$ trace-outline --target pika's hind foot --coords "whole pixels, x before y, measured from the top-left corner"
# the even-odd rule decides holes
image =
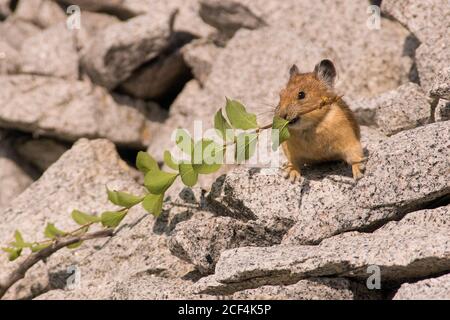
[[[283,171],[283,176],[286,180],[287,179],[292,183],[298,183],[301,179],[301,175],[300,170],[296,168],[291,164],[288,163],[288,164],[283,165],[282,169]]]

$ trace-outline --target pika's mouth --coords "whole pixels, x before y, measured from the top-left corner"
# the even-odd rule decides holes
[[[300,121],[300,117],[298,116],[294,118],[289,121],[289,125],[293,125],[299,122]]]

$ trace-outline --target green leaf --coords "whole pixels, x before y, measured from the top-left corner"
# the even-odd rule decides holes
[[[290,138],[290,134],[288,128],[289,121],[286,120],[282,118],[275,116],[273,120],[272,129],[272,148],[275,152],[281,144]],[[278,138],[278,142],[277,144],[277,140]]]
[[[174,160],[171,154],[167,149],[164,153],[164,163],[170,168],[177,171],[179,170],[178,167],[178,165]]]
[[[80,225],[84,225],[93,222],[100,222],[100,218],[96,216],[90,215],[77,210],[73,210],[71,215],[73,220],[78,224]]]
[[[144,183],[145,187],[149,190],[150,193],[155,194],[161,194],[165,193],[168,188],[172,185],[176,178],[177,178],[178,174],[173,173],[169,173],[156,169],[158,170],[153,170],[149,172],[145,175]]]
[[[181,163],[179,166],[179,170],[181,178],[183,182],[186,186],[191,187],[195,185],[197,183],[198,179],[198,174],[194,169],[191,163]]]
[[[215,115],[214,120],[214,126],[217,132],[221,138],[225,141],[232,141],[234,137],[230,134],[232,129],[231,125],[228,122],[225,118],[222,113],[222,112],[221,108]]]
[[[208,139],[203,139],[197,142],[194,148],[194,151],[192,155],[193,165],[192,165],[195,171],[200,174],[209,174],[215,172],[219,170],[224,160],[224,152],[225,150],[223,146],[219,145],[212,140]]]
[[[67,246],[67,248],[72,249],[78,248],[78,247],[82,245],[83,241],[78,241],[80,242],[77,242]]]
[[[43,244],[35,243],[33,245],[32,243],[31,250],[33,252],[37,252],[46,248],[50,246],[52,244],[50,243]]]
[[[63,231],[56,228],[54,224],[50,223],[48,223],[45,229],[44,233],[45,237],[52,239],[66,235],[66,232]]]
[[[142,203],[143,208],[148,212],[152,214],[157,217],[158,216],[159,216],[162,211],[162,209],[164,194],[156,195],[152,194],[148,194],[144,199]]]
[[[141,151],[140,151],[137,156],[136,161],[136,166],[140,171],[144,173],[144,174],[153,169],[158,168],[158,165],[155,159],[152,158],[147,152]]]
[[[22,250],[22,248],[2,248],[2,250],[8,254],[9,261],[13,261],[20,257]]]
[[[229,100],[227,97],[226,108],[226,113],[229,120],[231,124],[234,128],[243,130],[254,129],[258,128],[257,119],[255,114],[248,113],[243,105],[239,102],[234,100]]]
[[[114,191],[110,190],[107,188],[108,199],[114,204],[122,207],[129,208],[133,207],[134,206],[142,201],[144,197],[142,196],[137,196],[127,193],[119,191]]]
[[[236,148],[236,152],[235,154],[237,163],[241,163],[251,158],[254,154],[256,150],[256,147],[258,136],[256,133],[241,133],[237,138]]]
[[[194,145],[194,141],[193,140],[187,131],[183,129],[177,129],[176,134],[176,143],[179,148],[187,155],[191,155],[193,150]]]
[[[16,230],[15,233],[14,238],[15,236],[15,241],[10,244],[11,246],[22,249],[23,248],[31,247],[32,244],[30,243],[26,243],[23,238],[19,230]]]
[[[102,213],[101,218],[101,222],[104,227],[110,227],[114,228],[117,227],[126,215],[128,211],[129,210],[121,210],[123,211],[118,211],[110,212],[110,211]]]

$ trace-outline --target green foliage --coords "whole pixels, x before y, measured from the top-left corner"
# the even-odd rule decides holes
[[[130,208],[143,201],[144,196],[137,196],[127,193],[119,191],[112,191],[107,188],[108,199],[114,204],[122,207],[129,208]]]
[[[178,167],[179,165],[180,164],[176,163],[171,154],[167,149],[164,153],[164,163],[170,168],[176,171],[180,170],[179,169]]]
[[[73,210],[71,215],[73,220],[78,224],[81,225],[85,225],[89,223],[91,223],[100,222],[101,220],[99,217],[87,214],[82,212],[78,210]]]
[[[241,163],[251,158],[254,154],[256,150],[257,141],[259,136],[255,133],[241,133],[237,138],[236,152],[235,155],[236,161],[237,163]]]
[[[214,120],[214,127],[219,136],[225,141],[233,141],[233,135],[230,135],[232,128],[231,126],[225,118],[222,113],[222,109],[219,109],[215,115]]]
[[[8,257],[9,261],[13,261],[20,257],[22,250],[22,248],[12,248],[8,247],[6,248],[2,248],[3,251],[7,253],[8,253]]]
[[[284,142],[290,138],[290,134],[288,129],[289,121],[286,120],[282,118],[275,116],[273,120],[272,129],[272,142],[273,140],[272,148],[274,151]]]
[[[192,155],[193,163],[193,167],[196,172],[200,174],[210,174],[215,172],[220,169],[223,162],[224,148],[216,143],[212,140],[208,139],[203,139],[195,144],[194,151]]]
[[[231,124],[234,128],[239,129],[245,130],[254,129],[258,128],[257,119],[255,114],[248,113],[243,105],[239,102],[234,100],[229,100],[227,97],[226,108],[225,106],[227,116]]]
[[[65,234],[67,233],[63,231],[58,229],[53,223],[48,223],[45,229],[44,233],[45,237],[52,239],[53,239],[67,235]]]
[[[84,241],[81,241],[74,243],[70,245],[67,245],[67,248],[71,249],[75,249],[81,246],[83,242]]]
[[[159,216],[162,211],[162,209],[164,194],[157,195],[151,194],[147,194],[149,195],[146,195],[142,203],[143,208],[148,212],[154,215],[155,216]]]
[[[173,183],[178,176],[178,174],[165,172],[159,169],[155,169],[148,172],[145,176],[144,180],[144,184],[150,193],[155,194],[162,194],[166,192],[166,191]]]
[[[21,231],[16,230],[14,235],[15,241],[11,243],[11,247],[12,246],[16,248],[20,248],[19,249],[31,247],[32,244],[30,243],[25,242],[20,232]]]
[[[50,246],[52,244],[50,243],[45,243],[39,244],[41,243],[36,243],[31,246],[31,251],[33,252],[37,252]]]
[[[183,129],[177,129],[176,134],[176,143],[179,149],[185,153],[185,154],[190,155],[192,154],[194,145],[194,141],[193,140],[187,131]]]
[[[113,228],[117,227],[126,215],[127,213],[127,209],[120,211],[108,211],[101,214],[101,222],[104,227],[109,227]]]
[[[145,174],[149,171],[153,170],[158,168],[158,165],[155,159],[154,159],[146,152],[140,151],[137,156],[136,161],[136,166],[139,170]]]
[[[197,183],[198,179],[198,174],[191,163],[181,163],[179,166],[179,170],[182,182],[187,186],[190,187],[194,186]]]

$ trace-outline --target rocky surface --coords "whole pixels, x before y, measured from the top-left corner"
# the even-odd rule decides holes
[[[39,28],[31,23],[17,19],[13,17],[9,17],[6,21],[0,24],[0,33],[2,36],[2,41],[4,41],[17,50],[19,50],[24,40],[31,36],[35,35],[40,32]]]
[[[34,36],[27,38],[22,45],[21,50],[21,72],[24,73],[64,78],[77,80],[79,76],[79,58],[75,47],[77,46],[75,32],[66,28],[65,22],[55,25]]]
[[[450,300],[450,275],[448,274],[443,276],[439,277],[416,282],[417,283],[406,283],[402,285],[395,295],[393,299],[396,300]]]
[[[450,100],[450,67],[446,69],[441,71],[438,76],[435,80],[431,90],[430,93],[432,96],[437,97],[444,99]]]
[[[18,19],[32,23],[43,29],[47,28],[51,26],[60,22],[64,22],[66,18],[66,15],[62,9],[58,4],[51,0],[29,0],[27,1],[19,1],[16,8],[14,12],[14,16]]]
[[[73,208],[95,214],[117,208],[107,200],[105,187],[142,194],[143,175],[132,167],[138,150],[147,149],[162,164],[164,150],[174,151],[173,131],[180,126],[192,132],[196,123],[210,129],[215,112],[225,105],[225,96],[243,102],[248,110],[257,114],[259,125],[269,124],[294,62],[302,72],[310,72],[321,58],[333,59],[338,71],[336,89],[355,112],[361,127],[361,140],[366,158],[364,178],[354,182],[350,166],[340,162],[310,165],[302,169],[302,180],[296,185],[283,180],[279,167],[286,160],[280,151],[260,158],[258,164],[226,165],[214,174],[202,175],[196,187],[186,188],[179,178],[167,192],[161,215],[156,219],[139,206],[132,208],[112,238],[86,242],[75,250],[64,249],[34,267],[6,294],[5,299],[335,299],[447,299],[450,267],[449,209],[450,185],[449,7],[445,0],[408,1],[254,0],[103,0],[0,0],[0,218],[0,248],[12,240],[15,229],[21,230],[26,240],[41,239],[46,222],[53,222],[64,231],[76,226],[69,216]],[[81,6],[81,29],[67,28],[68,4]],[[23,260],[10,263],[0,254],[0,280]],[[82,281],[69,289],[70,268],[76,267]],[[380,290],[369,289],[372,273],[380,268]],[[381,4],[380,29],[369,4]]]
[[[56,78],[21,75],[16,76],[0,77],[0,85],[3,89],[0,93],[0,102],[3,106],[0,110],[0,124],[7,127],[11,127],[38,134],[43,134],[73,141],[80,137],[105,137],[119,144],[141,146],[147,144],[152,134],[150,122],[137,108],[129,103],[116,102],[111,95],[103,89],[92,85],[86,82],[76,81],[68,82]],[[162,118],[155,113],[154,124]],[[156,109],[154,105],[149,108]]]
[[[368,125],[373,125],[379,129],[382,133],[389,136],[401,131],[417,127],[431,122],[432,112],[429,99],[426,94],[417,84],[410,83],[401,86],[395,90],[384,93],[372,99],[363,99],[350,103],[351,108],[354,110],[361,123]]]
[[[4,74],[8,74],[10,73],[12,74],[17,73],[20,67],[19,54],[17,50],[16,50],[12,47],[6,42],[2,41],[0,41],[0,75]]]
[[[83,66],[93,81],[109,89],[116,87],[119,83],[128,78],[135,69],[144,63],[158,56],[165,47],[169,45],[170,27],[170,16],[164,17],[149,14],[134,18],[122,23],[113,24],[102,31],[94,38],[91,41],[82,59]],[[133,33],[133,37],[129,36]]]
[[[220,48],[210,41],[201,40],[197,40],[183,47],[182,51],[183,59],[191,69],[195,79],[199,81],[204,86],[207,80],[210,73],[211,73],[212,67],[218,55],[220,54],[221,48]]]
[[[287,245],[264,248],[243,247],[226,251],[222,253],[213,276],[201,279],[197,284],[198,292],[211,294],[229,292],[266,285],[272,285],[292,283],[304,278],[323,276],[340,276],[362,281],[366,280],[369,275],[367,268],[373,265],[380,267],[382,283],[389,286],[405,280],[429,276],[448,270],[450,262],[449,257],[449,230],[446,222],[449,216],[449,207],[446,208],[416,212],[403,221],[390,223],[370,234],[354,232],[346,233],[326,240],[317,246],[299,246]]]
[[[0,130],[0,207],[3,208],[7,206],[13,202],[14,198],[27,188],[33,181],[30,175],[23,166],[23,162],[20,162],[18,157],[15,153],[10,139],[6,138],[6,133]]]

